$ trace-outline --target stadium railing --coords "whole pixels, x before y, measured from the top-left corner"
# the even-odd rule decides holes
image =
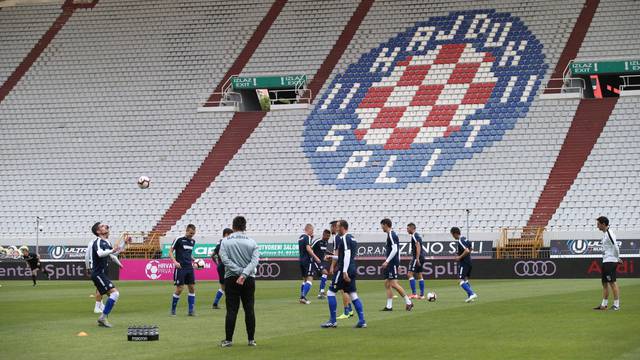
[[[134,258],[153,259],[161,257],[160,239],[166,235],[164,233],[152,232],[128,231],[124,231],[120,237],[120,241],[130,241],[126,249],[121,255],[122,258]]]
[[[519,228],[502,228],[500,238],[496,250],[496,259],[524,259],[539,258],[539,253],[544,244],[543,236],[545,227],[537,227],[530,226]]]

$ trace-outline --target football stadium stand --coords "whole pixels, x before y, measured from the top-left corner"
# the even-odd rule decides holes
[[[87,237],[87,225],[97,218],[112,224],[116,233],[129,229],[150,230],[189,180],[232,117],[231,113],[200,114],[195,111],[197,101],[214,87],[241,49],[237,44],[247,41],[271,4],[261,1],[167,1],[151,2],[102,1],[95,8],[78,10],[69,20],[15,88],[0,104],[2,157],[0,201],[2,205],[0,232],[6,241],[33,234],[35,216],[43,216],[43,238],[64,243],[74,236]],[[152,178],[152,186],[143,192],[136,187],[136,178],[143,174]],[[25,22],[15,27],[28,28],[35,16],[18,18]],[[9,16],[24,9],[0,10],[0,16]],[[42,21],[50,20],[51,15],[44,12]]]
[[[4,84],[7,79],[42,36],[51,26],[53,22],[60,13],[60,6],[52,5],[41,5],[39,6],[34,6],[15,8],[15,7],[4,9],[0,12],[0,44],[2,44],[2,52],[0,52],[0,84]]]
[[[608,215],[619,237],[639,235],[640,182],[638,96],[597,99],[545,96],[573,59],[635,58],[640,50],[640,6],[632,0],[517,1],[313,0],[167,0],[149,1],[101,0],[80,6],[70,0],[63,4],[0,8],[0,244],[34,243],[36,216],[43,217],[40,241],[49,244],[85,244],[93,221],[107,221],[116,235],[126,230],[166,233],[165,241],[182,232],[187,223],[197,224],[200,237],[213,241],[234,215],[243,214],[250,220],[250,231],[261,241],[294,241],[306,222],[321,228],[334,218],[346,218],[360,241],[379,240],[379,220],[388,216],[401,227],[414,221],[427,239],[441,240],[453,225],[469,228],[475,239],[498,241],[501,228],[546,227],[546,238],[600,238],[594,226],[596,216]],[[265,112],[197,111],[202,104],[213,107],[233,75],[258,75],[306,74],[313,99],[309,106]],[[149,189],[139,189],[135,181],[141,174],[152,178]]]

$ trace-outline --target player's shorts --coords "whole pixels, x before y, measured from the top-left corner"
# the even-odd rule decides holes
[[[219,282],[220,284],[224,284],[225,274],[225,266],[223,263],[219,263],[218,265],[217,263],[217,270],[219,277]]]
[[[315,263],[311,261],[300,261],[300,265],[301,275],[302,277],[306,277],[313,276],[316,270]]]
[[[114,288],[114,286],[110,279],[109,279],[105,273],[100,273],[98,274],[92,274],[91,278],[96,288],[101,295],[107,294],[110,289]]]
[[[612,262],[605,262],[603,263],[602,264],[602,282],[608,283],[612,283],[617,281],[617,265],[619,264]]]
[[[195,279],[194,270],[192,269],[176,269],[178,268],[174,269],[174,285],[178,286],[183,285],[194,285],[195,283]]]
[[[315,272],[317,276],[321,276],[322,275],[322,271],[329,268],[329,264],[325,262],[321,262],[320,264],[314,263],[315,268]]]
[[[356,273],[348,273],[351,281],[347,283],[344,280],[342,271],[337,271],[334,275],[332,282],[329,288],[330,291],[336,292],[342,290],[347,293],[357,292],[356,285]]]
[[[38,264],[34,266],[30,264],[29,265],[31,271],[37,270],[41,270],[42,272],[42,267],[41,263],[38,263]]]
[[[412,259],[409,264],[409,271],[415,274],[422,273],[423,270],[422,265],[425,262],[422,260],[420,260],[420,264],[418,264],[418,260],[416,259]]]
[[[468,278],[471,276],[472,266],[473,265],[462,263],[460,263],[459,266],[459,278],[462,279]]]
[[[390,280],[397,279],[398,277],[398,266],[396,265],[389,264],[384,270],[383,275],[385,280],[390,279]]]

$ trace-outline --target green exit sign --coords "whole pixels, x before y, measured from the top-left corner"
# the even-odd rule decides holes
[[[265,89],[295,89],[296,87],[300,87],[304,88],[304,86],[307,82],[307,76],[298,74],[296,75],[272,76],[261,76],[257,77],[239,76],[232,78],[232,84],[233,90],[242,90]]]
[[[572,75],[584,75],[607,74],[640,74],[640,59],[634,60],[599,61],[575,61],[571,63],[570,70]]]

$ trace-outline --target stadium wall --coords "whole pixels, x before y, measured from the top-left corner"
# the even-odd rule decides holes
[[[474,259],[473,275],[474,279],[543,279],[576,278],[601,278],[601,260],[594,258],[577,258],[571,259],[518,260]],[[114,266],[110,266],[110,277],[114,280],[139,280],[172,281],[172,268],[170,263],[160,267],[161,261],[136,259],[127,261],[125,268],[121,270]],[[260,280],[299,280],[299,262],[293,259],[286,260],[266,259],[259,263],[256,277]],[[61,262],[43,261],[43,266],[54,272],[54,280],[89,280],[85,267],[84,262]],[[443,259],[425,261],[423,265],[424,274],[427,279],[458,279],[458,264],[453,260]],[[0,266],[0,280],[25,280],[32,274],[24,261],[1,261]],[[359,259],[357,265],[358,280],[378,280],[383,278],[382,259]],[[618,267],[618,278],[640,278],[638,259],[626,259]],[[218,276],[215,267],[209,265],[204,270],[196,270],[196,278],[203,280],[216,280]],[[407,274],[406,261],[397,269],[401,278]]]

